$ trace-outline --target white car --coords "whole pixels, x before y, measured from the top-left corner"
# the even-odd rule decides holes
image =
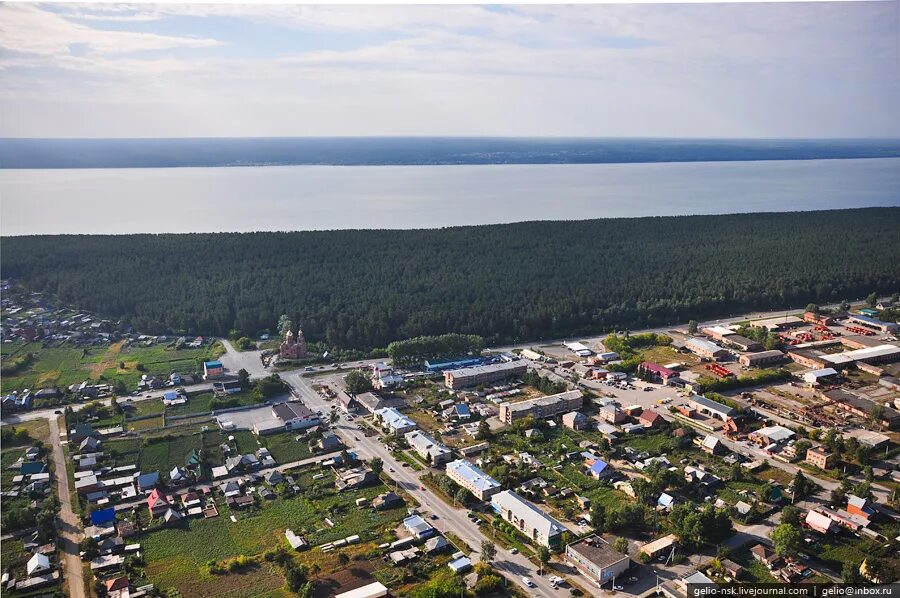
[[[528,587],[531,588],[536,587],[535,583],[528,577],[522,577],[522,583]]]

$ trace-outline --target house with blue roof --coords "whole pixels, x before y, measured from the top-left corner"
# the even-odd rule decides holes
[[[116,518],[116,512],[114,507],[95,511],[91,513],[90,517],[92,525],[99,527],[107,527],[115,522]]]
[[[464,403],[457,403],[454,407],[455,414],[454,414],[457,419],[469,419],[471,416],[471,411],[468,405]]]
[[[608,476],[613,472],[613,468],[607,463],[601,459],[598,459],[593,462],[589,469],[591,477],[599,480]]]
[[[137,487],[139,492],[143,492],[154,489],[159,482],[160,475],[158,471],[142,474],[137,477]]]

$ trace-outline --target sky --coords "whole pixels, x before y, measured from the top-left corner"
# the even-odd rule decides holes
[[[502,5],[395,5],[33,4],[0,3],[0,137],[181,137],[435,135],[649,137],[899,137],[900,128],[900,1],[721,4]]]

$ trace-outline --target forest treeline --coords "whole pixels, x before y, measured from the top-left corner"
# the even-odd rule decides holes
[[[522,223],[427,230],[356,230],[282,233],[7,237],[2,240],[2,275],[33,290],[44,291],[77,308],[124,320],[146,333],[225,335],[234,329],[248,335],[275,328],[278,317],[285,313],[301,323],[307,338],[337,347],[362,348],[385,347],[394,340],[453,332],[482,335],[487,343],[566,337],[713,317],[745,310],[805,306],[808,302],[825,303],[900,290],[900,207],[832,211]]]

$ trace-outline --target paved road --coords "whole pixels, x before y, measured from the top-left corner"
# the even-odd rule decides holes
[[[466,517],[467,510],[451,507],[418,480],[420,473],[403,467],[376,437],[367,437],[354,426],[342,419],[333,429],[341,437],[347,446],[352,447],[360,458],[367,459],[377,456],[383,461],[385,474],[392,479],[397,487],[403,489],[422,505],[422,509],[437,515],[438,519],[431,522],[440,532],[451,532],[462,539],[477,553],[482,540],[486,538],[478,527]],[[520,553],[515,555],[498,545],[497,556],[493,562],[494,567],[508,574],[511,580],[521,586],[531,595],[551,597],[558,596],[560,591],[551,588],[546,576],[540,577],[535,574],[537,567]],[[332,405],[312,389],[309,381],[299,373],[282,377],[299,392],[307,406],[314,410],[320,410],[327,413]],[[526,588],[520,579],[524,576],[530,577],[538,587]]]
[[[60,437],[60,432],[56,417],[50,417],[49,421],[50,427],[50,440],[52,448],[52,457],[54,461],[58,495],[61,506],[56,523],[59,541],[59,547],[63,555],[62,563],[66,581],[68,586],[68,598],[86,598],[82,564],[79,554],[80,550],[80,542],[83,537],[83,531],[79,518],[73,511],[71,506],[70,491],[65,458]]]

